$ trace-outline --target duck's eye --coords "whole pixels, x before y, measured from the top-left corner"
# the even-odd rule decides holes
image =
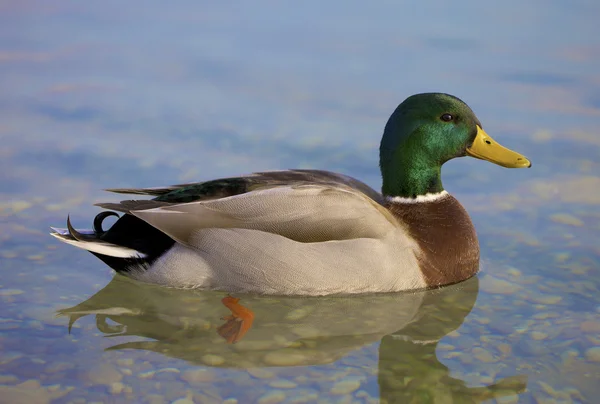
[[[440,118],[441,120],[445,122],[449,122],[453,120],[454,118],[451,114],[447,113],[444,113]]]

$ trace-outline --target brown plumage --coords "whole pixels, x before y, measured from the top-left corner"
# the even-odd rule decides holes
[[[424,203],[387,204],[388,209],[402,222],[406,224],[410,235],[419,245],[421,252],[418,258],[421,270],[428,286],[433,287],[454,283],[471,277],[478,271],[479,261],[479,245],[475,229],[468,214],[461,204],[450,193],[435,201]]]

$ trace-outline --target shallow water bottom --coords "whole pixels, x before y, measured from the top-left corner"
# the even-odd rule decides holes
[[[120,403],[300,403],[304,402],[343,403],[387,402],[444,403],[495,402],[502,403],[593,402],[600,377],[600,312],[598,285],[585,279],[598,265],[596,249],[575,245],[553,253],[540,241],[525,243],[500,235],[482,237],[484,248],[491,254],[482,261],[482,273],[466,282],[434,291],[345,298],[290,298],[241,296],[240,304],[254,312],[252,328],[237,342],[228,344],[224,317],[232,313],[222,302],[224,293],[174,290],[137,283],[113,274],[90,255],[58,247],[45,235],[13,234],[20,241],[1,251],[4,277],[0,290],[0,331],[0,402],[57,403],[111,402]],[[529,267],[520,265],[525,256],[541,258]]]

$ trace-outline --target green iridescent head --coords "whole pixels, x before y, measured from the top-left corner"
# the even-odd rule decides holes
[[[398,106],[387,122],[380,147],[380,164],[383,180],[382,191],[384,195],[410,197],[443,191],[441,180],[441,166],[450,159],[467,155],[486,160],[505,167],[513,168],[530,167],[531,163],[523,156],[500,145],[483,131],[481,123],[467,104],[453,96],[441,93],[424,93],[411,96]]]

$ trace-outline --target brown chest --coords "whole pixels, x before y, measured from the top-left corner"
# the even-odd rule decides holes
[[[392,202],[387,207],[396,217],[406,224],[409,232],[419,245],[421,252],[418,258],[423,275],[428,286],[433,287],[460,282],[471,277],[479,270],[479,245],[475,229],[467,212],[455,198],[448,194],[437,200],[417,203],[401,203]]]

